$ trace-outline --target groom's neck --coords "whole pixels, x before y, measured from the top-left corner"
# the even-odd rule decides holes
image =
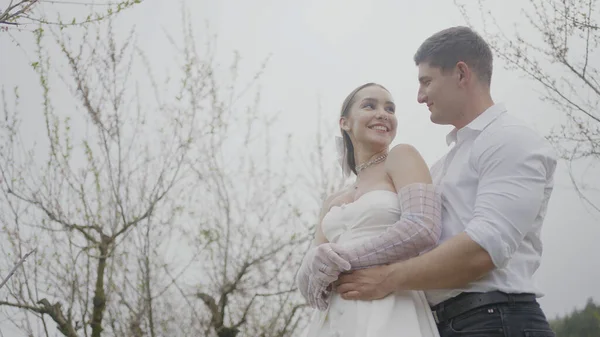
[[[488,89],[484,89],[475,91],[469,96],[469,101],[467,101],[463,110],[462,116],[461,120],[454,125],[457,129],[461,129],[470,123],[474,120],[489,108],[495,104]]]

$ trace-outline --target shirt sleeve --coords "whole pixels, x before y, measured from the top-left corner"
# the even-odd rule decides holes
[[[531,231],[536,219],[547,202],[552,190],[553,177],[556,165],[556,157],[550,145],[526,126],[510,125],[488,134],[482,133],[473,146],[470,161],[471,167],[479,174],[479,182],[472,220],[466,226],[466,234],[488,252],[495,266],[501,268],[505,266],[520,245],[525,235]]]

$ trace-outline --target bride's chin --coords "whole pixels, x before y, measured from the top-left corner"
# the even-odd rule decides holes
[[[368,140],[368,144],[365,144],[372,148],[377,147],[387,147],[391,144],[392,140],[389,136],[388,137],[384,137],[372,138]]]
[[[391,143],[389,142],[383,142],[379,141],[379,142],[372,141],[364,144],[363,148],[369,152],[376,153],[385,152],[387,148],[388,150]]]
[[[380,148],[386,148],[390,146],[393,141],[393,137],[389,134],[385,134],[381,135],[365,135],[360,139],[356,139],[358,147],[371,149]]]

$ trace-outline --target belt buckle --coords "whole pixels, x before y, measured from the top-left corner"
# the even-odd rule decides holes
[[[434,319],[437,325],[438,324],[440,323],[439,320],[438,315],[436,310],[432,310],[432,312]]]

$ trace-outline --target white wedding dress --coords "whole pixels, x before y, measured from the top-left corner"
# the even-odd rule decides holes
[[[304,336],[309,337],[379,337],[383,336],[412,337],[440,337],[437,328],[426,299],[422,291],[400,291],[391,294],[382,299],[371,301],[351,301],[342,299],[337,293],[333,292],[330,298],[328,310],[324,311],[315,310]],[[379,234],[400,219],[400,210],[398,197],[396,193],[384,190],[376,190],[365,193],[357,200],[349,204],[332,207],[322,220],[322,230],[329,242],[336,243],[347,242]]]

